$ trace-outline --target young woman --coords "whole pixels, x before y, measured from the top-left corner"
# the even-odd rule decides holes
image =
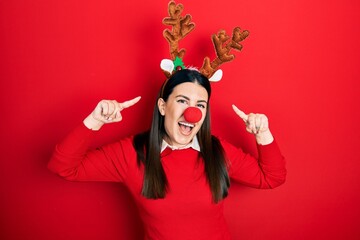
[[[133,196],[145,226],[145,239],[230,239],[223,213],[223,200],[227,195],[231,180],[256,188],[275,188],[285,181],[286,172],[284,159],[269,129],[267,117],[262,114],[246,114],[233,106],[237,115],[245,121],[247,130],[255,135],[259,152],[259,159],[254,158],[223,140],[211,135],[210,126],[210,108],[209,103],[211,88],[208,79],[195,70],[184,69],[176,72],[163,84],[154,110],[151,128],[148,132],[120,140],[116,142],[93,150],[89,149],[89,143],[98,130],[105,124],[122,121],[121,111],[136,104],[140,97],[121,103],[105,100],[101,101],[87,118],[57,146],[49,165],[50,169],[66,179],[76,181],[112,181],[124,183]]]

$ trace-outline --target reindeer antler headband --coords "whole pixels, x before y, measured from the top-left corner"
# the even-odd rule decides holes
[[[170,47],[170,54],[172,59],[163,59],[160,65],[168,78],[174,71],[185,68],[182,59],[185,53],[185,49],[179,49],[179,41],[189,34],[195,27],[195,24],[191,22],[192,17],[188,14],[181,16],[183,9],[183,4],[176,4],[175,1],[169,1],[168,8],[169,17],[163,18],[163,24],[172,26],[171,32],[168,28],[164,30],[163,35],[168,42]],[[199,71],[211,81],[220,81],[222,77],[222,70],[218,69],[221,64],[231,61],[236,57],[229,52],[233,49],[240,51],[242,48],[241,42],[250,34],[247,30],[242,31],[239,27],[233,28],[233,33],[231,38],[222,30],[217,33],[212,35],[212,39],[217,57],[211,62],[209,57],[205,57],[203,64]]]

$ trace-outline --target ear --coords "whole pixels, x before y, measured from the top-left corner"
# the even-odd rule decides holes
[[[159,98],[157,104],[158,104],[158,108],[161,115],[164,116],[165,116],[165,110],[166,102],[161,98]]]
[[[172,74],[172,73],[174,69],[174,64],[172,60],[168,59],[163,59],[160,64],[161,69],[164,71],[170,73],[168,74]]]
[[[221,80],[223,75],[223,71],[220,69],[218,70],[214,73],[212,77],[209,78],[209,81],[212,82],[217,82]]]

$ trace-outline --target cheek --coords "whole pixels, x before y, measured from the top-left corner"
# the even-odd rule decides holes
[[[182,113],[182,110],[179,108],[170,108],[172,109],[168,109],[165,116],[165,124],[169,125],[168,126],[177,124],[177,122],[180,117]]]

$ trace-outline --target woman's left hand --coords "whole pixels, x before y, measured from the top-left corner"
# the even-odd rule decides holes
[[[238,116],[243,120],[246,126],[246,130],[250,133],[254,134],[256,136],[256,140],[258,144],[262,145],[266,145],[271,143],[274,139],[271,133],[269,128],[269,124],[267,116],[263,114],[255,113],[246,114],[234,105],[232,105],[233,109]]]

